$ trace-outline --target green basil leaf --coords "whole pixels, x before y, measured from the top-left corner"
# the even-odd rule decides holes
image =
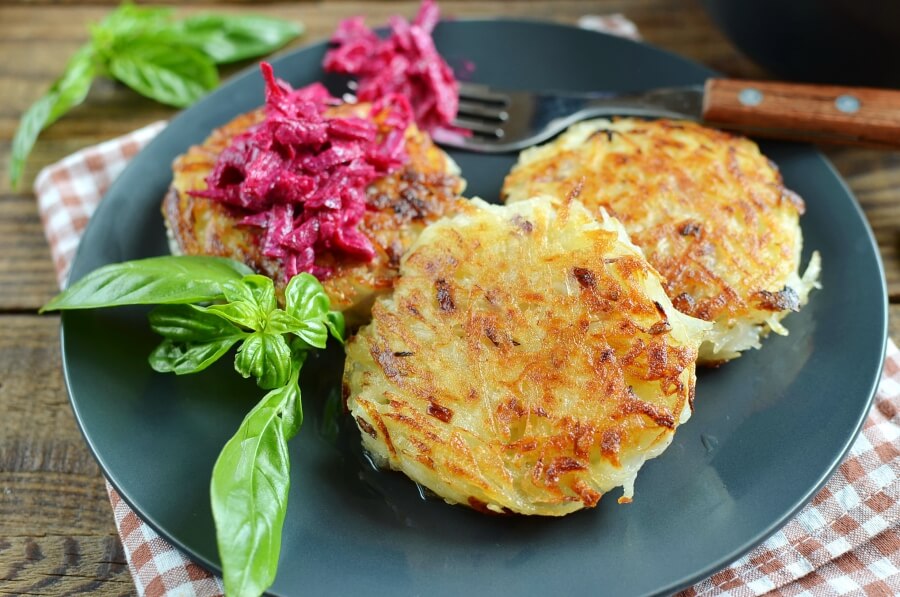
[[[88,93],[95,74],[94,56],[92,48],[88,45],[78,50],[70,60],[64,73],[51,87],[46,94],[29,107],[22,117],[13,139],[9,167],[10,184],[14,188],[18,185],[23,172],[26,159],[30,153],[41,131],[51,124],[73,107],[83,102]]]
[[[104,18],[97,27],[115,35],[121,36],[163,27],[172,21],[173,9],[164,7],[153,7],[137,6],[127,2],[122,4]]]
[[[269,392],[245,418],[235,434],[225,445],[214,466],[210,490],[211,501],[226,594],[237,597],[261,595],[275,579],[280,552],[282,532],[290,484],[290,466],[287,445],[288,431],[296,432],[293,422],[288,426],[283,415],[286,405],[300,403],[300,393],[295,376],[291,376],[290,383]]]
[[[226,258],[203,256],[163,256],[107,265],[91,272],[47,303],[40,311],[94,308],[127,305],[188,303],[215,300],[223,297],[223,286],[226,282],[238,280],[251,271],[241,263]]]
[[[186,45],[174,46],[151,36],[130,39],[125,43],[118,43],[110,53],[109,70],[114,77],[141,94],[165,104],[182,108],[190,105],[218,85],[218,75],[214,64],[202,53]]]
[[[202,51],[215,62],[219,64],[233,62],[269,53],[281,47],[302,33],[302,27],[290,21],[259,16],[243,15],[230,16],[226,15],[202,14],[190,17],[176,24],[176,28],[187,43]]]
[[[245,379],[252,376],[257,379],[257,384],[264,389],[271,389],[284,385],[287,381],[291,373],[291,351],[284,337],[280,334],[271,334],[256,332],[247,337],[239,349],[235,359],[235,368]]]
[[[178,342],[206,342],[230,337],[243,338],[249,334],[215,313],[198,306],[186,304],[159,305],[149,313],[149,321],[152,329],[165,338]]]
[[[324,321],[320,320],[306,320],[299,329],[293,332],[297,336],[309,345],[320,349],[326,347],[328,335],[328,330]]]
[[[51,92],[56,92],[59,96],[50,112],[46,127],[57,120],[71,108],[83,102],[88,93],[96,71],[95,64],[95,54],[89,44],[80,48],[69,61],[65,71],[61,78],[57,80],[51,88]]]
[[[269,277],[253,274],[244,277],[239,281],[233,281],[226,285],[224,289],[226,299],[232,302],[246,302],[256,306],[266,315],[277,307],[275,295],[274,284]]]
[[[282,334],[291,333],[301,328],[304,322],[280,309],[275,309],[268,314],[265,330],[267,333],[278,334]]]
[[[344,315],[340,312],[334,311],[329,311],[326,318],[325,323],[329,330],[332,336],[340,342],[344,343],[346,338],[345,335],[346,331]]]
[[[285,312],[301,320],[316,319],[324,318],[330,309],[330,301],[321,284],[315,277],[307,273],[302,273],[294,276],[285,287]]]
[[[40,133],[48,122],[50,113],[58,99],[58,93],[48,92],[28,108],[21,118],[13,140],[9,164],[9,176],[10,184],[13,188],[17,187],[23,173],[25,162],[33,147]]]
[[[269,314],[265,329],[266,333],[277,334],[284,334],[291,333],[303,340],[305,344],[304,348],[312,347],[325,348],[327,342],[328,330],[326,321],[313,319],[304,321],[297,318],[278,308]]]
[[[165,339],[151,354],[148,359],[151,366],[155,371],[163,373],[173,372],[178,375],[195,373],[205,369],[225,354],[241,338],[240,334],[207,342],[176,342],[170,339]]]
[[[267,314],[277,307],[274,284],[272,279],[261,275],[250,275],[243,278],[242,283],[250,292],[256,305],[266,314]]]
[[[234,323],[253,330],[262,330],[265,316],[257,306],[246,301],[235,301],[230,303],[222,304],[210,305],[207,309],[210,313]]]
[[[289,440],[297,434],[303,422],[303,413],[300,389],[298,383],[299,371],[302,367],[306,359],[308,353],[304,351],[295,351],[292,355],[292,375],[287,385],[292,388],[296,388],[296,391],[291,392],[286,395],[282,406],[281,413],[284,429],[285,438]]]

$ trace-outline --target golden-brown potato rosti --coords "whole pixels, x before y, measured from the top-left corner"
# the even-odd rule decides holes
[[[343,310],[350,326],[366,322],[373,299],[378,295],[390,290],[397,272],[400,256],[428,223],[453,211],[465,184],[452,160],[413,124],[406,130],[405,139],[408,161],[400,170],[378,180],[367,189],[367,208],[358,229],[374,244],[375,257],[368,262],[352,258],[337,259],[328,253],[318,254],[316,264],[333,270],[333,274],[322,282],[334,309]],[[263,120],[263,111],[259,110],[239,116],[214,132],[203,144],[192,147],[173,163],[174,179],[163,205],[163,213],[171,235],[179,251],[185,254],[204,254],[230,257],[245,263],[257,271],[274,278],[280,289],[286,282],[281,261],[264,255],[261,247],[262,231],[259,227],[238,225],[244,214],[238,209],[205,198],[193,196],[190,192],[206,190],[206,178],[215,166],[216,160],[236,136]],[[329,108],[327,115],[338,117],[354,116],[368,117],[369,107],[366,103]],[[386,126],[375,117],[375,122],[381,127]]]
[[[602,494],[624,485],[623,501],[630,501],[635,475],[645,460],[657,456],[668,446],[678,425],[690,417],[698,347],[709,324],[678,313],[664,293],[658,275],[612,217],[600,223],[578,202],[552,202],[544,197],[503,207],[474,200],[463,213],[428,226],[403,259],[394,293],[376,300],[372,322],[348,342],[343,388],[367,449],[379,463],[401,471],[448,501],[495,512],[560,515],[597,504]]]
[[[799,274],[802,237],[798,219],[804,208],[801,198],[784,187],[779,171],[750,140],[687,122],[625,118],[611,121],[602,119],[576,124],[553,142],[524,151],[504,183],[503,196],[509,204],[541,193],[564,194],[580,187],[579,199],[596,214],[602,208],[622,222],[634,243],[642,249],[649,261],[665,279],[665,289],[679,311],[715,323],[715,329],[701,349],[700,362],[715,363],[737,357],[742,350],[759,346],[759,338],[770,330],[786,333],[779,320],[802,306],[819,273],[817,254],[802,279]]]

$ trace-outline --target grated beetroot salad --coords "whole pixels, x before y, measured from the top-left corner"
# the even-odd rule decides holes
[[[374,101],[371,110],[388,129],[386,133],[368,118],[326,116],[326,108],[341,103],[318,83],[295,90],[284,81],[275,78],[271,66],[263,61],[261,68],[266,84],[265,120],[233,140],[230,146],[222,152],[206,181],[208,188],[191,194],[224,203],[246,213],[239,224],[263,227],[262,254],[281,260],[287,281],[300,272],[308,272],[322,279],[333,272],[315,264],[316,255],[322,251],[368,261],[375,256],[373,245],[357,228],[366,208],[366,189],[374,181],[397,170],[408,160],[403,136],[413,117],[407,98],[393,94],[381,96]]]
[[[436,50],[431,34],[439,19],[439,10],[434,0],[424,0],[416,17],[411,23],[400,17],[392,17],[390,21],[391,35],[383,40],[365,25],[362,17],[349,18],[341,23],[331,40],[335,47],[326,54],[323,64],[325,71],[355,76],[358,84],[357,97],[362,101],[373,101],[391,94],[402,94],[409,99],[414,111],[416,121],[422,129],[432,133],[441,128],[448,128],[458,110],[458,85],[451,69]]]

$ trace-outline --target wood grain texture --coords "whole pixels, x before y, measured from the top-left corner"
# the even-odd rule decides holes
[[[746,80],[710,79],[705,84],[703,115],[708,122],[757,136],[824,143],[849,144],[887,149],[900,149],[900,91],[875,89]],[[857,103],[848,111],[841,111],[841,99]]]
[[[0,195],[0,312],[33,312],[56,293],[57,286],[49,251],[38,214],[34,199],[25,195]]]
[[[54,595],[88,593],[107,595],[131,595],[134,590],[116,532],[100,471],[75,424],[64,388],[59,351],[58,317],[2,315],[0,319],[0,454],[0,594]]]
[[[884,265],[889,297],[892,302],[900,302],[900,152],[851,148],[825,148],[824,152],[847,183],[864,211],[875,236]],[[815,197],[806,197],[810,209],[814,209]],[[899,341],[900,336],[892,336]]]
[[[94,0],[91,4],[74,0],[0,1],[0,138],[0,594],[70,595],[87,594],[106,596],[135,594],[114,528],[103,479],[75,424],[63,384],[58,344],[58,318],[32,315],[56,291],[56,283],[30,186],[39,169],[78,149],[124,133],[175,113],[107,80],[96,82],[86,102],[42,134],[28,163],[23,188],[12,192],[6,178],[11,139],[20,115],[61,72],[69,55],[87,39],[87,24],[99,20],[119,0]],[[697,3],[674,0],[612,0],[508,1],[449,0],[440,2],[445,14],[458,17],[502,15],[574,22],[580,15],[622,12],[637,23],[646,41],[708,65],[734,78],[765,78],[765,73],[742,57],[712,25]],[[900,339],[900,153],[835,147],[826,151],[857,196],[871,223],[883,257],[892,301],[890,315],[891,337]],[[418,1],[291,1],[248,5],[229,1],[173,2],[180,15],[202,10],[250,11],[304,22],[308,32],[296,45],[326,37],[341,18],[365,13],[374,24],[395,13],[413,14]],[[224,75],[232,74],[247,64],[230,68]],[[815,198],[805,198],[813,210]]]
[[[132,596],[135,591],[133,582],[128,572],[126,559],[114,527],[111,532],[105,535],[98,534],[80,535],[75,534],[61,535],[48,534],[40,537],[22,536],[10,536],[0,540],[0,595],[69,595],[88,594],[110,596]]]

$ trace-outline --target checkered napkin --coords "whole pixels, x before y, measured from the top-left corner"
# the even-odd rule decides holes
[[[890,341],[884,369],[875,402],[862,431],[845,461],[823,490],[795,518],[763,544],[727,568],[681,593],[679,597],[723,595],[738,597],[765,595],[802,596],[843,595],[889,596],[900,594],[900,350]],[[114,140],[82,150],[41,171],[34,183],[39,209],[60,282],[64,286],[72,258],[85,225],[108,187],[133,156],[165,126],[159,122]],[[107,483],[116,524],[139,595],[154,597],[168,595],[205,597],[223,594],[222,581],[191,561],[143,522]],[[582,18],[581,26],[636,38],[637,32],[631,23],[619,15]]]

